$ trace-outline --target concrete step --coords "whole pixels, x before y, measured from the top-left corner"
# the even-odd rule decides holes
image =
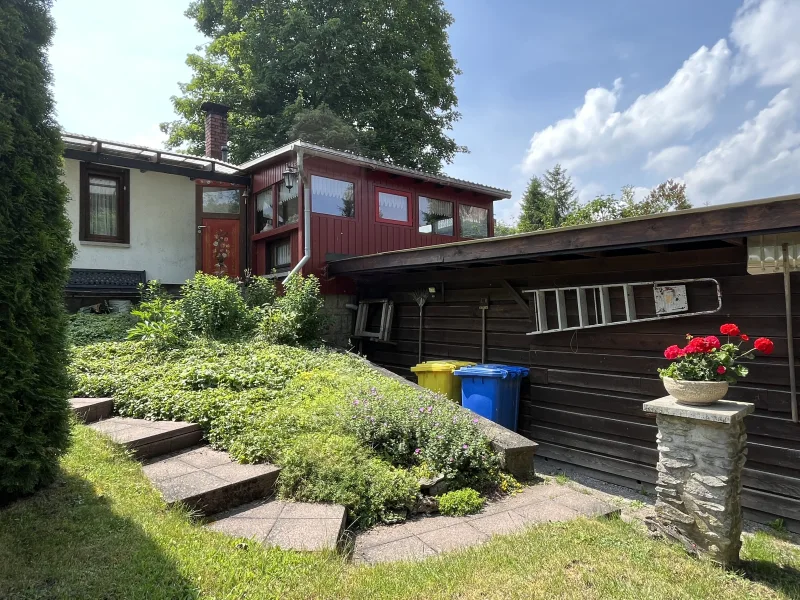
[[[144,473],[161,493],[168,504],[182,503],[202,515],[210,515],[271,495],[280,469],[270,464],[247,465],[234,462],[227,453],[214,450],[206,446],[199,446],[187,450],[183,450],[146,461],[143,467]]]
[[[70,401],[71,408],[77,419],[85,423],[91,423],[103,419],[110,418],[113,407],[113,400],[110,398],[72,398]]]
[[[136,457],[141,459],[159,456],[196,445],[201,441],[203,434],[198,424],[184,422],[162,421],[152,421],[121,417],[114,417],[91,423],[90,427],[110,437],[114,442],[124,445],[133,452]]]
[[[217,516],[215,521],[206,526],[210,529],[223,532],[232,536],[250,538],[268,546],[277,546],[283,549],[308,551],[335,550],[338,546],[346,523],[346,510],[344,506],[328,504],[317,504],[269,500],[249,504]]]

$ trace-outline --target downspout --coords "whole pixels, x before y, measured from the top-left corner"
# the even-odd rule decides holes
[[[788,351],[790,391],[790,401],[792,420],[794,423],[798,423],[798,411],[796,391],[795,370],[794,347],[792,316],[792,301],[790,279],[790,267],[789,260],[788,243],[782,243],[783,263],[783,271],[786,315],[786,327]]]
[[[298,179],[303,188],[304,224],[303,232],[304,248],[304,255],[283,281],[284,285],[294,274],[299,273],[303,266],[311,259],[311,197],[308,191],[307,184],[305,180],[304,164],[303,159],[303,149],[297,149],[297,156]]]

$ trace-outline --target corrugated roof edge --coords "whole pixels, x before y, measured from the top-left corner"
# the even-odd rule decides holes
[[[511,198],[511,191],[480,184],[447,176],[437,175],[414,169],[403,167],[357,155],[353,153],[346,152],[297,140],[239,165],[238,168],[244,171],[249,171],[261,165],[290,152],[300,149],[309,154],[349,162],[363,166],[368,166],[379,170],[425,180],[434,183],[445,184],[467,190],[479,192],[500,199]]]
[[[243,170],[237,165],[213,158],[202,155],[195,155],[167,150],[163,148],[156,148],[123,142],[81,134],[69,132],[61,132],[62,141],[66,144],[68,138],[79,140],[84,140],[90,142],[98,142],[131,149],[160,153],[167,155],[200,161],[212,162],[231,169],[232,173],[238,173]]]
[[[676,216],[720,211],[737,207],[752,206],[781,202],[800,201],[800,193],[787,195],[771,197],[695,208],[677,211],[612,220],[536,231],[474,240],[468,240],[385,252],[368,255],[348,257],[328,262],[335,263],[345,263],[368,257],[391,255],[433,250],[443,248],[481,244],[487,244],[511,238],[530,238],[540,236],[562,234],[569,232],[579,232],[585,230],[625,223],[640,221],[648,221],[665,219]]]

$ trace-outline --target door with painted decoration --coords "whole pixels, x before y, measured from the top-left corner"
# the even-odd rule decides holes
[[[245,266],[244,220],[246,212],[245,207],[246,190],[242,187],[226,186],[209,182],[203,182],[197,184],[197,213],[196,217],[197,235],[197,248],[196,267],[205,273],[233,278],[242,276]]]

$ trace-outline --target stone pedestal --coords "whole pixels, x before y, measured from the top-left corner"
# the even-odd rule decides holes
[[[755,410],[752,404],[724,400],[706,407],[680,405],[671,395],[643,404],[644,411],[656,413],[658,429],[657,439],[659,452],[656,512],[660,526],[707,555],[713,560],[725,566],[735,564],[739,558],[742,524],[740,497],[741,491],[741,472],[746,459],[746,436],[744,417]]]

